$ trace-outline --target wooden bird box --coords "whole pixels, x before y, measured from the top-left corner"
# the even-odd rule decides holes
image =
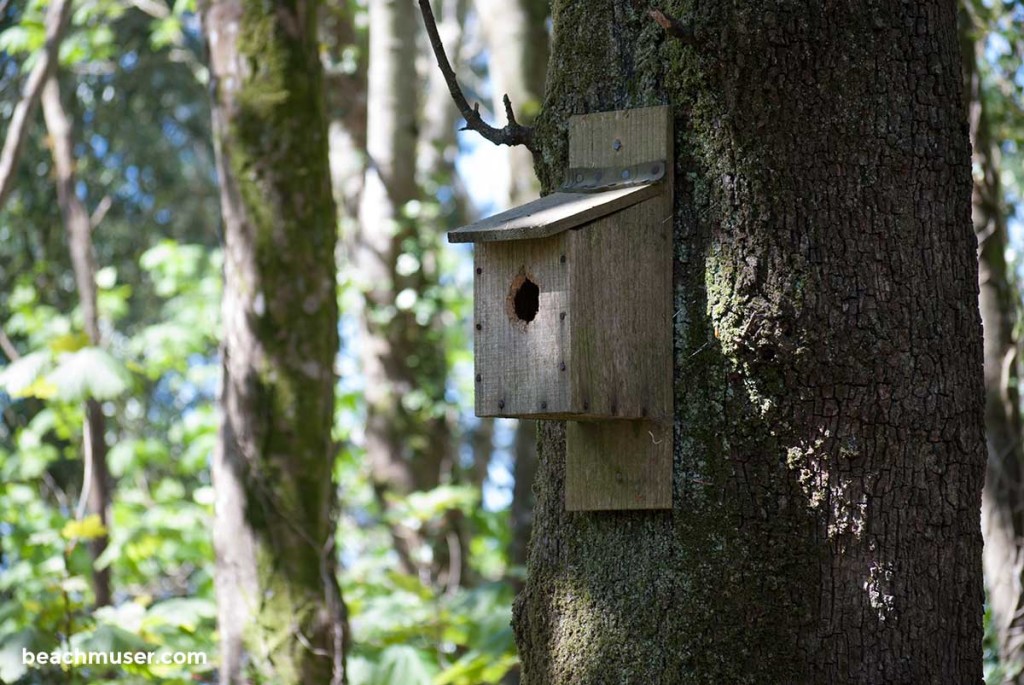
[[[567,506],[571,509],[659,508],[671,505],[672,345],[672,175],[669,107],[657,107],[572,117],[569,124],[569,174],[564,185],[552,195],[448,233],[450,242],[475,242],[474,284],[476,412],[478,416],[570,420]],[[582,454],[577,469],[584,482],[573,489],[573,451],[613,452],[604,475]],[[608,484],[590,482],[596,477]]]

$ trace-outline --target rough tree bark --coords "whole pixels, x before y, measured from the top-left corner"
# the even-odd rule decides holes
[[[984,472],[982,357],[974,235],[970,223],[970,162],[954,2],[847,2],[839,6],[775,2],[669,3],[662,9],[693,29],[694,45],[665,31],[634,0],[553,3],[553,52],[545,104],[536,133],[545,153],[537,168],[546,191],[555,188],[565,171],[570,114],[665,103],[675,111],[676,385],[674,508],[671,512],[566,513],[564,509],[564,423],[544,423],[527,587],[516,602],[514,624],[527,685],[582,683],[980,683],[982,676],[981,488]]]
[[[365,294],[362,361],[366,379],[366,448],[375,489],[385,508],[388,493],[400,495],[434,488],[442,481],[442,471],[451,468],[453,450],[447,415],[434,409],[444,396],[447,370],[440,332],[433,321],[419,322],[408,295],[422,296],[437,279],[437,262],[425,247],[415,218],[406,214],[407,203],[420,197],[416,176],[417,131],[420,87],[415,65],[418,13],[409,0],[370,0],[369,7],[370,42],[367,139],[368,164],[360,209],[360,232],[354,254]],[[405,570],[442,585],[450,581],[448,565],[435,556],[435,563],[424,564],[414,557],[425,541],[417,532],[395,526],[395,546]],[[431,546],[438,553],[444,552],[442,543]]]
[[[97,301],[96,262],[91,233],[93,228],[88,210],[76,193],[76,176],[71,122],[63,107],[56,74],[48,78],[42,90],[41,101],[54,164],[58,201],[65,228],[84,329],[91,346],[99,346],[101,342]],[[98,515],[102,523],[107,526],[111,492],[109,472],[107,465],[106,421],[100,402],[89,398],[84,404],[85,416],[83,431],[83,490],[88,493],[83,502],[88,513]],[[89,541],[90,553],[94,563],[92,581],[96,605],[105,606],[111,603],[110,567],[96,568],[95,563],[107,546],[107,535]]]
[[[970,10],[970,3],[963,4],[960,29],[974,166],[973,221],[978,241],[980,310],[984,328],[985,412],[988,457],[982,503],[982,528],[985,540],[984,565],[993,622],[998,636],[1000,660],[1007,665],[1024,663],[1024,484],[1022,478],[1024,451],[1021,440],[1023,434],[1018,387],[1019,372],[1018,341],[1014,330],[1017,316],[1017,291],[1012,272],[1006,260],[1009,237],[999,171],[999,145],[993,140],[984,102],[979,66],[983,58],[984,43],[977,36],[981,28]]]
[[[345,613],[336,579],[335,521],[336,497],[331,472],[336,449],[331,440],[335,380],[333,362],[338,349],[335,261],[336,227],[327,155],[327,129],[316,33],[316,0],[276,0],[270,4],[248,0],[213,0],[201,6],[201,19],[209,48],[214,127],[225,244],[221,408],[221,425],[211,471],[216,492],[214,542],[223,682],[339,683],[344,681]]]

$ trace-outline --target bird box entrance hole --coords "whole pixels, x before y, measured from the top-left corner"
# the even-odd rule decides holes
[[[525,273],[521,272],[513,281],[510,289],[511,311],[515,319],[524,326],[535,319],[539,309],[539,301],[540,291],[539,286],[530,279]]]

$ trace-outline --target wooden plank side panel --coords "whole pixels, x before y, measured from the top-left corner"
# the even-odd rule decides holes
[[[598,221],[582,230],[569,233],[569,258],[573,263],[574,281],[570,304],[575,318],[572,343],[572,371],[573,393],[587,408],[588,417],[672,420],[672,227],[668,208],[662,198],[657,198]]]
[[[646,162],[670,159],[671,144],[670,127],[670,106],[652,107],[574,116],[569,120],[569,167],[596,168],[630,166]]]
[[[570,511],[653,509],[667,509],[672,507],[672,462],[673,442],[671,422],[633,421],[571,422],[567,423],[567,450],[565,508]]]
[[[615,212],[662,192],[656,183],[592,193],[554,193],[524,205],[449,232],[448,237],[450,243],[522,240],[545,238]]]
[[[475,267],[478,271],[475,276],[475,333],[476,415],[484,417],[525,416],[537,414],[572,414],[577,411],[571,402],[568,374],[570,342],[569,327],[569,271],[567,262],[563,261],[565,235],[540,240],[485,243],[476,246]],[[524,275],[539,288],[538,307],[535,318],[527,323],[517,318],[513,305],[514,285]]]
[[[588,360],[576,359],[576,391],[590,395],[598,412],[611,412],[614,401],[615,414],[642,412],[646,401],[648,412],[662,420],[610,420],[567,423],[566,508],[570,511],[660,509],[672,507],[673,437],[672,392],[672,203],[673,165],[670,108],[660,107],[575,117],[570,120],[570,166],[586,168],[633,165],[656,160],[669,160],[660,196],[596,222],[572,236],[597,230],[591,236],[575,241],[577,260],[585,253],[595,268],[574,270],[574,293],[591,293],[588,306],[577,315],[573,344],[580,335],[587,338],[572,351],[586,356]],[[617,348],[619,335],[637,336],[637,343]],[[637,384],[621,380],[629,368],[642,377]],[[643,387],[649,388],[650,396],[644,397]]]

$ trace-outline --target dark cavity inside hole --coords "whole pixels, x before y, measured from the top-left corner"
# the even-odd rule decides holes
[[[515,293],[513,299],[513,307],[516,317],[524,322],[529,322],[534,320],[539,309],[539,287],[527,277]]]

